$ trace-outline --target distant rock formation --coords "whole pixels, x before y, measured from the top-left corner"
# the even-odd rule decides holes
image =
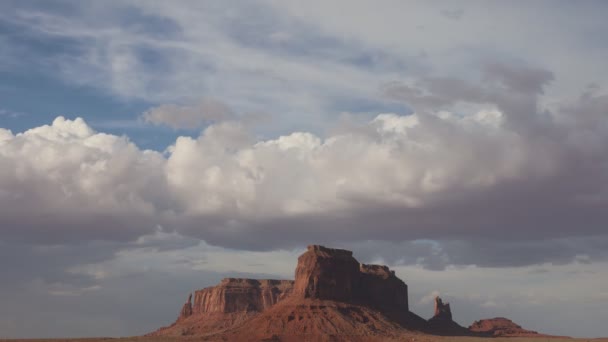
[[[311,245],[298,259],[298,264],[296,268],[294,289],[292,295],[244,323],[222,334],[222,338],[236,341],[246,339],[257,340],[298,341],[305,335],[307,340],[327,340],[330,336],[332,341],[376,341],[397,340],[405,334],[424,329],[427,321],[408,311],[407,286],[387,266],[359,264],[350,251]]]
[[[436,296],[435,299],[435,307],[434,314],[433,318],[440,319],[448,320],[452,320],[452,315],[449,302],[443,303],[442,299],[438,296]]]
[[[353,256],[351,251],[312,245],[299,257],[294,280],[266,280],[226,278],[219,285],[195,291],[184,304],[175,323],[149,334],[155,336],[200,336],[209,341],[289,341],[312,340],[353,341],[383,341],[400,340],[413,334],[496,336],[532,336],[535,332],[524,330],[510,321],[502,318],[477,321],[468,330],[453,321],[450,305],[435,297],[435,315],[427,321],[409,311],[408,286],[386,266],[361,264]]]
[[[351,251],[328,248],[316,245],[310,245],[304,254],[299,257],[295,275],[296,279],[294,290],[294,295],[306,298],[358,303],[377,308],[395,308],[405,311],[409,311],[408,300],[408,286],[396,276],[387,266],[361,264],[353,257]]]
[[[461,326],[457,323],[453,321],[452,316],[451,308],[449,303],[444,303],[440,297],[436,296],[435,299],[435,305],[434,316],[428,320],[430,331],[438,334],[445,335],[468,335],[469,331],[465,328]]]
[[[550,335],[539,334],[538,332],[524,329],[507,318],[500,317],[489,319],[485,319],[474,322],[469,328],[471,332],[494,337],[547,337]]]

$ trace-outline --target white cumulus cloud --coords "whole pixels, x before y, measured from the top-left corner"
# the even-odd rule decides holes
[[[293,246],[308,240],[373,239],[403,241],[428,238],[496,238],[507,235],[519,238],[556,238],[576,225],[580,236],[600,233],[605,214],[600,204],[606,197],[605,157],[597,146],[608,140],[608,130],[602,125],[587,126],[584,121],[598,121],[597,110],[604,97],[583,98],[584,106],[574,104],[551,116],[534,118],[534,130],[521,130],[522,125],[513,125],[512,105],[480,110],[469,114],[428,110],[410,115],[382,114],[356,127],[351,126],[324,137],[307,132],[295,132],[267,140],[257,139],[243,123],[234,120],[211,124],[196,138],[180,137],[163,153],[140,149],[127,138],[96,132],[81,119],[69,120],[59,116],[50,124],[14,134],[6,130],[0,131],[0,194],[3,230],[10,236],[34,238],[88,238],[133,239],[145,232],[154,231],[158,225],[223,246],[251,249]],[[579,120],[573,121],[566,113],[579,107]],[[590,130],[595,133],[592,141],[581,140],[581,134]],[[584,216],[586,225],[578,224]]]

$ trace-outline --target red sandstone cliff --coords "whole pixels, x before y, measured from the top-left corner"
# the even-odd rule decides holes
[[[194,300],[192,304],[192,295],[189,296],[188,301],[184,304],[176,322],[170,326],[158,330],[149,335],[178,336],[207,334],[217,332],[241,323],[256,314],[272,306],[287,297],[292,291],[294,282],[290,280],[249,279],[227,278],[222,280],[219,285],[195,291]]]
[[[303,340],[362,341],[381,341],[399,339],[405,335],[424,328],[425,321],[408,310],[407,286],[386,266],[360,264],[349,251],[312,245],[308,247],[307,251],[298,258],[293,293],[288,298],[244,323],[223,333],[221,337],[230,340],[260,340],[295,341]]]
[[[182,320],[192,315],[192,294],[190,294],[187,301],[186,302],[182,307],[182,308],[178,317],[178,320]]]
[[[406,284],[395,275],[387,266],[360,264],[352,255],[351,251],[327,248],[322,246],[311,245],[306,252],[299,257],[295,275],[294,294],[303,298],[309,298],[347,302],[351,302],[382,309],[391,308],[408,311],[408,289]]]
[[[295,273],[295,278],[294,295],[304,298],[326,299],[330,300],[349,301],[355,297],[355,288],[359,275],[359,264],[353,257],[350,251],[338,249],[332,249],[321,246],[308,246],[308,250],[298,258],[298,262]]]
[[[196,291],[194,295],[194,302],[192,308],[192,313],[196,314],[214,312],[220,312],[224,313],[235,312],[260,312],[269,307],[277,303],[291,293],[294,281],[288,280],[275,280],[261,279],[262,280],[251,279],[225,278],[219,285]]]
[[[413,334],[427,333],[441,335],[506,336],[544,336],[523,329],[508,320],[500,318],[475,322],[468,330],[453,321],[450,305],[437,297],[435,303],[435,315],[427,321],[409,311],[407,285],[386,266],[360,264],[349,251],[312,245],[299,257],[295,273],[295,281],[287,280],[224,279],[219,285],[195,291],[193,302],[191,294],[183,306],[176,322],[168,327],[162,328],[149,335],[176,336],[194,335],[209,341],[313,341],[381,341],[400,340]]]

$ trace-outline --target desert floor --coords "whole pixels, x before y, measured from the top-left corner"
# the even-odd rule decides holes
[[[535,338],[489,338],[467,337],[444,337],[424,335],[419,335],[404,339],[401,341],[424,342],[433,342],[431,341],[445,342],[532,342],[608,342],[608,338],[545,338],[541,337]],[[0,339],[1,342],[57,342],[61,341],[72,342],[188,342],[201,341],[201,338],[178,338],[156,337],[129,337],[127,338],[86,338],[64,339]]]

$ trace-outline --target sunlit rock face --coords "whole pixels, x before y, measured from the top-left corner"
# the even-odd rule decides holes
[[[295,273],[295,282],[294,295],[306,298],[322,299],[342,301],[349,301],[354,299],[355,295],[355,287],[360,275],[358,262],[352,255],[351,251],[327,248],[322,246],[314,245],[308,246],[307,251],[298,258],[298,264]]]
[[[386,266],[361,264],[354,258],[351,251],[328,248],[317,245],[310,245],[304,254],[299,257],[295,275],[295,282],[294,295],[300,296],[304,298],[310,298],[341,301],[350,301],[378,308],[398,308],[408,312],[408,289],[406,284],[394,275],[396,274]]]
[[[192,306],[192,314],[215,312],[229,313],[231,312],[250,311],[260,312],[268,308],[289,295],[292,291],[294,282],[290,280],[252,279],[226,278],[219,285],[196,291],[194,295],[194,302]]]

